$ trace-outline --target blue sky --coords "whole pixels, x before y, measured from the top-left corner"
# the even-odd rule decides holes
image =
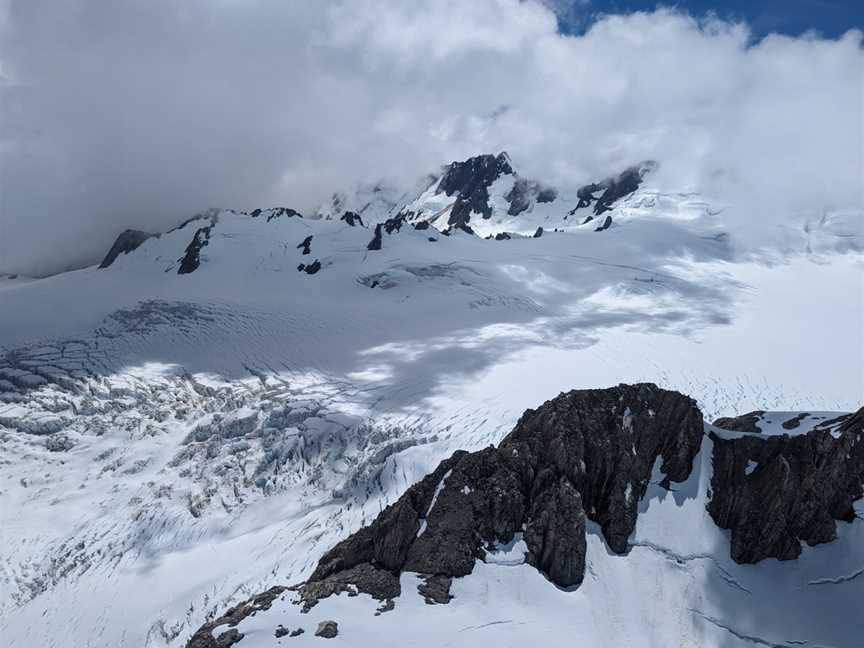
[[[686,0],[663,2],[644,0],[550,0],[547,4],[554,5],[558,13],[562,31],[566,33],[581,33],[591,24],[593,16],[599,13],[623,13],[654,10],[658,6],[673,6],[700,17],[712,12],[720,18],[737,21],[744,20],[750,25],[756,39],[773,32],[796,36],[813,29],[825,37],[836,37],[853,28],[864,29],[864,0],[726,0],[721,2],[709,0]]]

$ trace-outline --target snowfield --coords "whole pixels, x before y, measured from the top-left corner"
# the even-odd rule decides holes
[[[797,233],[795,253],[742,257],[717,210],[692,192],[668,194],[646,186],[615,204],[612,227],[599,233],[545,202],[511,219],[498,208],[474,229],[483,236],[509,231],[508,240],[489,240],[458,230],[415,229],[411,221],[382,236],[382,250],[368,250],[375,223],[415,200],[437,214],[440,195],[375,200],[361,227],[334,215],[348,203],[360,210],[373,199],[352,197],[310,219],[219,211],[146,241],[102,271],[93,267],[37,280],[0,278],[0,631],[9,648],[147,648],[183,646],[194,630],[225,608],[275,584],[294,584],[308,575],[323,552],[366,522],[455,449],[476,449],[500,441],[524,410],[568,389],[648,380],[696,397],[707,420],[757,409],[811,413],[854,410],[864,394],[864,304],[859,212],[838,212]],[[454,584],[451,604],[427,606],[408,581],[394,611],[374,616],[378,603],[366,597],[331,597],[303,615],[288,597],[243,623],[241,648],[317,644],[317,621],[339,620],[335,645],[428,646],[524,645],[647,646],[858,646],[864,633],[858,602],[864,597],[864,529],[860,519],[842,527],[837,542],[805,550],[799,561],[740,566],[728,559],[728,540],[703,510],[711,468],[705,440],[700,468],[678,493],[649,489],[628,556],[611,555],[598,532],[589,536],[588,575],[578,591],[561,591],[521,561],[517,542]],[[177,274],[197,230],[210,227],[195,271]],[[275,639],[277,626],[306,629],[300,637]],[[510,190],[496,184],[489,192],[493,202]]]

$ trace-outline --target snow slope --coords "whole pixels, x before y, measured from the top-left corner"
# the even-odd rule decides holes
[[[325,550],[365,522],[456,448],[474,449],[500,440],[522,411],[565,389],[647,380],[694,395],[708,418],[757,409],[848,410],[858,406],[864,383],[856,351],[863,348],[862,261],[856,245],[838,250],[818,226],[801,238],[799,254],[765,263],[739,260],[720,214],[691,193],[667,194],[643,186],[611,211],[615,225],[604,232],[557,222],[541,236],[491,241],[459,231],[415,230],[410,223],[383,237],[381,251],[368,251],[374,221],[353,227],[339,220],[217,212],[146,242],[104,270],[90,268],[37,280],[0,280],[0,633],[9,646],[179,647],[208,616],[269,586],[302,580]],[[721,645],[732,635],[718,626],[736,618],[735,631],[750,635],[743,608],[721,615],[723,603],[697,607],[708,617],[661,624],[660,607],[612,606],[617,597],[646,597],[678,608],[704,586],[727,586],[706,560],[685,560],[686,570],[661,550],[637,546],[626,560],[605,556],[596,537],[588,551],[594,570],[608,574],[568,597],[518,566],[484,566],[489,576],[457,586],[455,606],[419,613],[462,628],[511,619],[481,635],[504,637],[534,599],[577,616],[569,633],[613,626],[620,641],[655,623],[654,646],[674,636],[699,645]],[[733,577],[766,598],[773,578],[807,591],[834,591],[834,585],[804,587],[805,580],[843,579],[861,568],[859,553],[832,554],[824,569],[807,557],[844,551],[843,539],[829,548],[807,550],[801,564],[781,572],[768,565]],[[194,272],[177,274],[195,233],[216,217]],[[708,551],[705,538],[679,543],[652,534],[644,538],[681,555]],[[784,636],[759,628],[772,641],[812,640],[797,618]],[[540,208],[524,215],[522,230],[503,220],[495,227],[531,233],[543,217]],[[506,601],[495,582],[524,589],[524,597]],[[495,605],[465,608],[458,602],[485,596]],[[859,593],[859,578],[836,584],[837,591]],[[598,591],[638,581],[637,589]],[[403,610],[388,620],[397,634]],[[318,260],[319,272],[297,271]],[[857,521],[847,541],[861,539]],[[651,577],[633,579],[634,568]]]

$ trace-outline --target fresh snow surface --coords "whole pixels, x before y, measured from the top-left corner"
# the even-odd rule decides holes
[[[862,261],[854,246],[841,253],[832,242],[854,218],[816,221],[794,255],[737,261],[734,241],[715,214],[691,194],[660,194],[646,189],[615,206],[615,227],[600,233],[559,219],[542,237],[495,241],[410,227],[383,237],[382,251],[367,251],[373,232],[335,219],[263,218],[221,211],[195,272],[178,276],[179,261],[201,220],[148,241],[104,270],[90,268],[37,280],[0,282],[0,635],[10,648],[146,648],[183,646],[191,632],[216,613],[276,583],[294,583],[309,575],[323,552],[363,524],[456,449],[476,449],[501,440],[522,412],[565,390],[647,380],[694,395],[708,419],[757,409],[846,411],[859,407],[864,386],[856,351],[863,348]],[[525,565],[479,564],[473,575],[456,583],[452,605],[429,607],[407,594],[394,611],[372,619],[373,602],[363,597],[324,601],[302,620],[308,633],[293,643],[312,641],[310,620],[332,616],[345,624],[334,644],[375,645],[475,645],[480,641],[560,643],[602,646],[849,645],[849,637],[864,636],[854,602],[862,597],[861,523],[842,525],[838,542],[805,550],[800,561],[741,567],[728,564],[728,540],[704,519],[701,484],[679,492],[649,496],[628,557],[610,556],[595,531],[589,538],[589,571],[580,590],[562,593]],[[259,616],[261,642],[296,609],[285,604],[285,618]],[[533,231],[546,207],[538,205],[525,219],[524,232]],[[317,259],[323,267],[313,276],[296,269]],[[296,247],[312,234],[309,256]]]

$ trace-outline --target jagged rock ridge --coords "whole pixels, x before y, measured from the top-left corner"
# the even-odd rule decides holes
[[[572,391],[527,412],[500,445],[472,453],[457,452],[381,514],[375,521],[326,553],[303,591],[307,605],[350,584],[375,596],[398,592],[398,575],[402,570],[447,577],[467,576],[489,547],[510,541],[521,532],[529,550],[527,559],[559,586],[570,587],[582,582],[585,563],[585,519],[598,522],[611,549],[619,554],[627,550],[627,539],[635,525],[639,497],[644,493],[656,459],[662,458],[662,470],[668,480],[681,482],[688,477],[703,434],[701,414],[691,398],[646,384],[599,390]]]
[[[771,557],[785,560],[797,558],[801,552],[801,541],[813,545],[835,540],[837,519],[850,522],[855,518],[853,503],[862,497],[862,481],[864,477],[864,407],[855,413],[822,423],[804,434],[761,436],[759,432],[730,437],[713,432],[709,435],[714,443],[712,489],[713,495],[707,509],[719,527],[731,530],[731,556],[738,563],[752,563]],[[763,412],[756,412],[734,419],[718,420],[724,427],[734,429],[736,422],[749,431],[758,426],[753,419]],[[783,429],[796,429],[803,414],[784,422]]]
[[[472,212],[482,214],[484,218],[489,218],[492,212],[489,202],[488,190],[492,183],[503,175],[514,175],[507,153],[503,152],[495,156],[489,154],[473,157],[463,162],[452,162],[438,184],[436,192],[457,197],[451,209],[448,221],[451,226],[467,225]]]
[[[691,398],[647,383],[603,389],[571,391],[525,413],[500,445],[473,452],[457,451],[367,525],[325,553],[308,581],[276,592],[294,591],[305,612],[330,595],[365,593],[382,602],[376,614],[390,611],[401,592],[400,574],[410,571],[419,575],[418,593],[429,603],[449,603],[452,578],[467,575],[501,546],[524,542],[526,560],[559,587],[572,588],[581,584],[586,566],[586,521],[597,523],[612,553],[625,554],[649,480],[668,490],[689,478],[706,430],[701,413]],[[747,427],[755,432],[729,431],[717,426],[707,428],[713,450],[708,512],[721,528],[731,529],[731,556],[737,562],[755,562],[767,557],[794,558],[801,552],[800,543],[828,542],[836,536],[835,520],[852,521],[864,478],[864,410],[835,418],[797,414],[781,422],[782,430],[797,429],[804,421],[811,427],[802,433],[763,434],[758,425],[762,412],[717,421],[728,428]],[[239,639],[234,626],[272,600],[274,589],[235,607],[200,629],[188,645],[194,648],[214,648]],[[222,625],[229,628],[214,638],[212,631]]]

